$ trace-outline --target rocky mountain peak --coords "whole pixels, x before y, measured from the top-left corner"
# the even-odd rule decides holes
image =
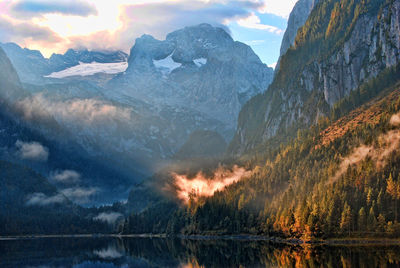
[[[131,50],[126,73],[118,76],[109,83],[109,88],[114,90],[118,88],[123,90],[125,94],[151,102],[173,105],[177,103],[196,110],[222,122],[232,129],[235,127],[238,113],[242,105],[251,97],[266,90],[272,79],[273,70],[264,64],[249,46],[234,40],[224,29],[203,23],[198,25],[183,28],[168,34],[165,40],[158,40],[149,35],[144,35],[137,39]]]

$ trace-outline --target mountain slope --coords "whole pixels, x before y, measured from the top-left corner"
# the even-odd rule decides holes
[[[282,137],[284,133],[291,135],[295,134],[298,128],[306,127],[317,122],[319,117],[329,114],[333,105],[346,96],[365,82],[374,77],[385,68],[396,65],[399,61],[400,37],[399,33],[400,7],[400,1],[396,0],[362,1],[345,1],[327,0],[318,3],[313,10],[304,26],[299,30],[294,47],[287,52],[281,59],[281,66],[274,79],[268,91],[255,97],[246,104],[242,110],[239,117],[238,129],[231,147],[232,153],[242,153],[262,143],[278,134]]]
[[[107,155],[94,156],[83,146],[76,142],[68,129],[61,125],[43,106],[28,102],[28,110],[24,109],[23,102],[31,98],[30,94],[23,89],[16,72],[7,56],[0,47],[0,100],[1,104],[0,111],[0,159],[15,163],[25,167],[29,167],[44,176],[50,178],[56,174],[66,171],[73,171],[79,179],[72,183],[58,184],[59,190],[70,189],[71,194],[76,194],[81,190],[90,196],[83,196],[85,203],[111,202],[127,196],[127,187],[145,177],[132,164],[124,169],[122,164],[116,161],[113,165],[104,165],[104,163],[113,163],[112,158]],[[77,94],[80,96],[85,95],[96,94],[93,88],[85,84],[85,91],[78,85],[60,86],[65,95]],[[50,89],[53,93],[60,89],[54,85]],[[38,110],[36,115],[31,109],[35,109],[35,104]],[[31,155],[23,156],[24,149]],[[42,95],[46,96],[41,85]],[[58,98],[63,98],[61,93]],[[34,156],[44,156],[38,158]]]
[[[258,234],[307,239],[313,238],[346,237],[399,237],[400,231],[398,199],[400,155],[399,149],[400,144],[400,68],[397,68],[391,86],[381,89],[379,95],[367,103],[336,120],[324,119],[310,129],[299,132],[297,137],[284,146],[271,152],[264,148],[264,153],[253,154],[251,158],[244,159],[251,174],[210,197],[196,196],[194,191],[185,207],[168,213],[172,216],[164,226],[159,224],[166,221],[163,214],[158,216],[151,212],[168,206],[158,200],[155,208],[151,207],[141,214],[131,216],[130,221],[142,220],[147,223],[142,230],[155,230],[175,234]],[[131,228],[128,221],[128,232],[141,232],[140,228]],[[169,199],[170,207],[174,200]]]
[[[0,88],[0,95],[3,102],[5,101],[10,102],[14,102],[18,99],[27,95],[23,90],[17,74],[10,61],[1,47],[0,50],[0,82],[1,80]]]
[[[49,183],[46,179],[28,168],[0,160],[0,235],[44,234],[72,234],[98,232],[100,231],[107,232],[109,228],[106,224],[93,220],[91,216],[82,208],[71,203],[66,196],[57,191],[55,187]]]

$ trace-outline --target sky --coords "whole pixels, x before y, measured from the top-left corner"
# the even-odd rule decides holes
[[[286,27],[289,14],[297,0],[160,0],[0,0],[0,42],[14,42],[23,47],[40,50],[45,57],[49,57],[53,53],[63,53],[69,48],[86,48],[90,50],[112,50],[119,49],[127,52],[134,45],[135,39],[143,34],[150,34],[159,39],[164,39],[168,33],[181,28],[202,23],[209,23],[213,25],[222,27],[232,35],[233,39],[250,45],[263,62],[271,66],[275,64],[279,56],[280,44]]]

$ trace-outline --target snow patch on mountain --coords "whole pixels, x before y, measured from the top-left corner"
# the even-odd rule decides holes
[[[99,62],[85,63],[79,62],[79,65],[74,66],[58,72],[54,72],[49,75],[45,76],[51,78],[62,78],[74,76],[86,76],[93,75],[97,73],[101,73],[114,74],[124,72],[128,66],[127,62],[107,63],[97,63]]]
[[[172,58],[172,54],[167,57],[163,59],[159,60],[153,60],[153,63],[157,69],[158,69],[162,72],[164,76],[169,74],[170,73],[175,69],[180,67],[182,65],[179,63],[175,62]]]
[[[207,63],[207,59],[205,58],[198,58],[200,59],[195,59],[194,62],[198,67],[200,67],[206,64]]]

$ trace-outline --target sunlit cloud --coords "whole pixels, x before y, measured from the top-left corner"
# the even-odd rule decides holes
[[[1,16],[0,14],[0,41],[14,40],[21,44],[28,44],[32,41],[41,44],[51,44],[64,41],[58,34],[54,32],[47,26],[42,26],[10,18],[11,17]]]
[[[275,62],[273,63],[268,65],[268,67],[270,67],[274,69],[276,68],[277,62]]]
[[[262,24],[260,19],[256,14],[252,13],[249,17],[241,19],[240,18],[237,22],[240,26],[253,29],[264,30],[269,32],[278,34],[282,34],[283,30],[276,27],[270,25]]]
[[[47,58],[53,53],[63,53],[69,48],[108,49],[120,49],[128,52],[133,45],[136,38],[144,34],[150,34],[159,39],[164,39],[166,34],[182,27],[205,23],[223,27],[229,32],[232,23],[244,29],[258,29],[275,34],[280,34],[283,30],[281,26],[276,25],[271,21],[260,20],[260,14],[274,14],[281,17],[287,18],[296,0],[237,0],[233,1],[219,0],[119,0],[98,0],[94,1],[84,0],[52,0],[27,0],[11,1],[5,0],[0,2],[0,42],[15,42],[22,46],[34,49],[39,49]]]
[[[288,18],[294,6],[298,0],[278,0],[280,1],[274,0],[264,0],[264,4],[263,7],[259,9],[259,12],[266,13],[274,14],[285,18]]]

